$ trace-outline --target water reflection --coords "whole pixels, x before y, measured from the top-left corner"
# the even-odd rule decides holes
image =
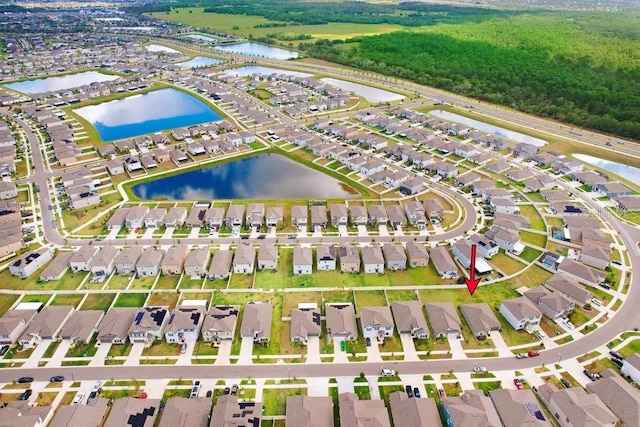
[[[487,132],[492,134],[512,141],[526,143],[540,147],[546,145],[546,141],[496,126],[443,110],[431,110],[429,114],[442,119],[457,123],[463,124],[474,128],[481,131]]]
[[[136,95],[122,99],[79,108],[74,111],[93,125],[99,133],[102,141],[110,141],[170,129],[219,120],[220,116],[202,101],[186,93],[173,89],[162,89],[141,95]]]
[[[251,76],[255,74],[262,75],[281,74],[285,74],[290,75],[296,77],[308,77],[312,76],[312,74],[301,72],[282,69],[268,67],[255,65],[250,65],[236,68],[232,68],[224,70],[225,74],[229,75],[242,77]]]
[[[185,37],[197,40],[208,41],[210,41],[213,42],[217,39],[211,36],[207,36],[198,34],[188,34],[190,35],[186,35]]]
[[[299,57],[298,53],[293,51],[269,46],[253,42],[248,42],[244,43],[234,44],[222,46],[214,46],[214,49],[230,52],[256,56],[280,59],[294,59]]]
[[[343,90],[356,93],[357,95],[361,96],[366,100],[373,103],[394,101],[404,99],[405,97],[399,94],[356,83],[346,81],[332,78],[321,78],[322,81]]]
[[[202,199],[271,199],[294,198],[346,198],[356,196],[355,192],[340,181],[318,171],[309,168],[283,156],[274,154],[261,155],[168,177],[140,184],[133,187],[134,194],[141,199],[197,200]]]
[[[198,56],[188,61],[182,62],[175,64],[183,68],[193,68],[205,66],[215,65],[225,62],[221,60],[214,58]]]
[[[608,160],[604,160],[593,156],[582,154],[573,154],[573,157],[579,160],[592,165],[600,167],[634,183],[640,183],[640,168],[635,167]]]
[[[42,79],[31,80],[14,83],[6,84],[5,87],[21,92],[31,94],[64,90],[100,82],[119,80],[120,76],[104,74],[96,71],[88,71],[80,73],[61,76],[50,77]]]
[[[158,52],[177,53],[181,53],[180,51],[165,46],[153,44],[151,44],[146,46],[146,49],[151,52]]]

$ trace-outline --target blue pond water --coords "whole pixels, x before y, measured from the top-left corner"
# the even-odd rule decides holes
[[[356,196],[355,192],[338,180],[277,154],[263,154],[260,155],[167,177],[135,185],[132,190],[136,196],[142,199],[199,200],[208,199],[272,199],[295,198],[346,198]]]
[[[604,160],[596,157],[584,154],[572,154],[576,159],[589,164],[600,167],[634,183],[640,183],[640,168],[635,167],[608,160]]]
[[[219,59],[207,57],[198,56],[188,61],[182,62],[175,64],[183,68],[193,68],[205,66],[216,65],[225,62]]]
[[[297,52],[265,45],[253,42],[247,42],[245,43],[234,44],[222,46],[214,46],[214,49],[230,52],[263,57],[282,59],[292,59],[300,57]]]
[[[93,83],[117,80],[120,76],[104,74],[96,71],[88,71],[86,72],[50,77],[42,79],[29,80],[15,83],[6,84],[5,87],[21,92],[31,94],[63,90],[69,89],[82,86]]]
[[[173,89],[162,89],[144,94],[132,96],[122,99],[79,108],[74,111],[88,121],[95,127],[103,141],[112,141],[160,131],[220,120],[220,116],[202,101],[186,93]]]

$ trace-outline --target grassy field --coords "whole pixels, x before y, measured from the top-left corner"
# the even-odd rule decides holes
[[[81,308],[83,310],[102,310],[106,311],[114,300],[115,295],[106,293],[90,293],[87,297]]]
[[[520,209],[520,214],[530,219],[531,227],[532,229],[542,231],[546,231],[546,226],[544,220],[533,205],[517,205]]]
[[[0,297],[0,315],[4,315],[11,307],[17,300],[19,297],[18,295],[6,294],[1,294]]]
[[[500,252],[492,257],[489,261],[490,263],[501,271],[508,275],[514,274],[523,269],[525,265],[518,261],[508,256],[504,252],[500,251]]]
[[[286,411],[286,400],[288,396],[302,395],[306,395],[306,388],[268,388],[263,390],[262,402],[263,402],[265,415],[285,415]]]
[[[179,299],[180,295],[176,293],[170,293],[165,292],[161,293],[152,293],[149,297],[147,301],[147,306],[168,306],[170,310],[176,307]]]
[[[536,246],[543,248],[545,247],[548,236],[525,231],[520,231],[520,235],[521,239],[524,243],[529,243]]]
[[[142,307],[147,299],[147,293],[120,293],[115,303],[114,307]]]
[[[80,294],[59,294],[52,300],[51,305],[56,305],[61,306],[66,305],[70,305],[77,308],[81,301],[84,295]]]

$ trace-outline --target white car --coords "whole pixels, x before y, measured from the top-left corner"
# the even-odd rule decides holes
[[[481,373],[488,372],[487,368],[483,366],[476,365],[474,368],[474,372],[479,373]]]
[[[386,377],[390,377],[395,375],[395,371],[392,369],[382,369],[381,374],[381,375]]]
[[[595,298],[594,297],[591,301],[593,304],[599,307],[603,307],[601,306],[603,305],[601,301]]]

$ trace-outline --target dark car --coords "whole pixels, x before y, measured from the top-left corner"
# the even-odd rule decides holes
[[[408,396],[410,398],[414,396],[413,391],[413,389],[411,385],[407,385],[406,387],[405,385],[405,389]]]
[[[212,390],[208,390],[206,393],[206,397],[209,398],[211,398],[213,393],[212,394]]]
[[[617,368],[622,368],[623,364],[623,360],[613,357],[611,359],[612,363],[619,367]]]
[[[624,357],[619,353],[616,351],[612,350],[609,352],[612,357],[615,358],[619,359],[624,360]]]
[[[597,379],[597,374],[595,374],[589,370],[588,369],[584,369],[583,372],[591,381],[596,381]]]
[[[371,341],[370,337],[366,337],[365,342],[366,342],[366,346],[369,347],[371,346]]]
[[[236,395],[237,395],[238,390],[238,386],[237,384],[233,384],[230,391],[230,394],[235,396]]]
[[[96,391],[92,391],[87,398],[87,401],[86,399],[85,404],[89,404],[89,402],[97,396],[97,392]]]
[[[565,388],[571,388],[571,385],[567,379],[563,378],[561,378],[560,381]]]
[[[225,395],[229,395],[230,393],[230,389],[229,387],[225,387],[224,390],[223,394]]]
[[[420,390],[416,387],[413,389],[414,397],[416,398],[420,398],[421,396]]]
[[[30,389],[26,389],[18,398],[18,400],[23,401],[27,401],[32,394],[32,390]]]
[[[30,383],[34,381],[34,378],[32,377],[21,377],[16,381],[19,383]]]
[[[64,381],[65,377],[63,376],[53,376],[50,378],[50,382],[60,382]]]
[[[0,356],[4,356],[10,348],[9,345],[5,345],[0,348]]]

